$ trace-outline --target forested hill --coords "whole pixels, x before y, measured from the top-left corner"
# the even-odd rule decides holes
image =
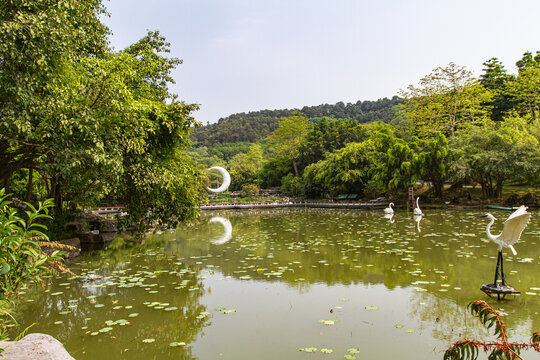
[[[312,106],[306,106],[301,109],[267,110],[234,114],[220,120],[214,124],[210,124],[194,130],[191,136],[195,146],[211,146],[218,143],[251,142],[256,142],[264,138],[276,129],[281,118],[289,116],[294,111],[300,111],[307,117],[311,119],[326,117],[345,119],[352,119],[362,123],[378,121],[388,123],[393,119],[395,112],[395,107],[399,102],[399,98],[395,96],[391,99],[385,98],[374,101],[359,101],[353,104],[340,102],[333,105],[327,104]]]

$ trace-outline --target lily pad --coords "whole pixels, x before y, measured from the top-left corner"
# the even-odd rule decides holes
[[[368,310],[377,310],[380,308],[377,306],[365,306],[365,309]]]
[[[184,342],[172,342],[168,345],[171,347],[177,347],[184,346],[187,344]]]
[[[132,318],[135,317],[136,317],[140,314],[138,313],[132,313],[128,315],[128,317]]]
[[[145,343],[151,343],[155,342],[155,339],[153,338],[146,338],[148,339],[143,339],[142,342]]]
[[[347,352],[350,354],[356,354],[360,353],[360,350],[357,348],[351,348],[347,349]]]
[[[302,351],[310,353],[315,352],[318,350],[317,348],[313,347],[309,347],[307,348],[300,348],[299,351]]]
[[[397,324],[396,323],[395,328],[402,328],[405,326],[401,324]]]
[[[104,333],[108,332],[114,329],[111,327],[106,327],[101,329],[100,328],[99,332]]]
[[[323,354],[324,353],[328,354],[333,353],[334,350],[333,349],[323,348],[320,350]]]

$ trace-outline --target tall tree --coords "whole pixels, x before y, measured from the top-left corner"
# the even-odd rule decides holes
[[[508,86],[508,93],[513,96],[516,102],[515,106],[522,115],[528,115],[530,120],[532,122],[539,117],[540,109],[540,67],[529,67],[521,69],[515,81],[511,82]]]
[[[309,130],[309,123],[307,118],[302,114],[298,112],[294,112],[292,116],[282,118],[277,129],[272,134],[268,136],[268,143],[273,152],[279,157],[284,156],[288,157],[292,162],[294,172],[297,177],[300,175],[298,169],[297,162],[299,146],[304,140]]]
[[[302,168],[310,164],[323,159],[325,154],[344,147],[347,144],[351,142],[360,142],[367,139],[368,127],[351,120],[331,119],[323,117],[320,122],[314,124],[306,136],[305,140],[301,145],[299,149],[299,166]]]
[[[107,28],[99,21],[104,9],[100,0],[81,1],[77,0],[21,0],[1,2],[0,8],[0,180],[7,182],[14,172],[24,169],[36,169],[47,182],[48,196],[54,198],[58,212],[68,203],[91,205],[106,195],[114,196],[127,206],[131,223],[147,225],[155,221],[173,225],[177,221],[194,216],[201,189],[201,172],[183,151],[189,144],[189,129],[196,123],[191,114],[198,106],[184,103],[168,91],[168,84],[172,82],[171,70],[182,61],[167,57],[169,45],[158,32],[152,32],[123,51],[115,52],[107,47]]]
[[[108,30],[100,21],[100,17],[106,12],[100,0],[77,1],[43,0],[5,0],[0,3],[0,181],[8,184],[11,174],[19,169],[36,167],[34,161],[50,151],[43,141],[52,136],[52,122],[61,122],[63,119],[49,119],[49,109],[55,108],[60,100],[55,97],[54,89],[64,86],[59,75],[66,64],[75,63],[84,57],[90,56],[94,57],[102,55],[106,51]]]
[[[527,181],[540,171],[540,145],[537,138],[532,135],[525,119],[518,117],[511,117],[502,122],[496,123],[489,121],[480,126],[470,126],[467,130],[462,132],[451,141],[451,149],[453,160],[450,166],[454,181],[471,180],[481,184],[485,198],[498,198],[501,194],[504,181]]]
[[[465,123],[473,123],[486,119],[490,111],[483,105],[490,101],[492,95],[487,89],[480,85],[471,72],[451,62],[446,68],[439,67],[430,74],[421,79],[418,87],[410,85],[407,90],[402,92],[405,110],[417,133],[423,135],[438,131],[453,137],[460,126]]]
[[[509,84],[513,83],[514,76],[507,73],[502,63],[496,58],[492,58],[482,64],[485,66],[483,72],[480,76],[480,83],[486,88],[493,92],[493,99],[487,104],[492,107],[491,115],[491,119],[495,121],[501,121],[503,117],[514,105],[515,101],[512,95],[508,93],[507,89]]]
[[[240,190],[245,185],[249,183],[255,183],[257,179],[255,177],[257,173],[261,169],[263,161],[263,154],[261,146],[257,144],[253,144],[247,153],[241,153],[234,156],[229,163],[229,170],[232,181],[231,186],[233,190]]]

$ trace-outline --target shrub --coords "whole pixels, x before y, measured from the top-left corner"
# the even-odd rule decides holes
[[[60,252],[56,250],[49,256],[42,250],[41,245],[47,245],[58,248],[54,244],[48,243],[48,236],[44,233],[46,226],[36,222],[40,219],[51,218],[48,214],[48,209],[53,206],[53,202],[49,199],[35,207],[25,202],[24,218],[18,215],[17,209],[10,207],[11,202],[3,189],[0,189],[0,298],[7,294],[16,293],[20,286],[27,283],[40,283],[42,275],[46,274],[55,268],[62,269],[61,264]]]
[[[241,191],[240,193],[242,197],[245,197],[254,195],[258,195],[260,190],[258,186],[254,184],[247,184],[243,186]]]

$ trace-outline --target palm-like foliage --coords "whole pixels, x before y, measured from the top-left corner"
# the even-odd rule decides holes
[[[472,339],[465,338],[456,342],[449,347],[444,354],[444,360],[462,360],[477,359],[480,351],[488,353],[489,351],[488,360],[501,360],[522,359],[519,355],[522,350],[532,349],[540,353],[540,332],[534,332],[529,342],[509,342],[507,333],[506,332],[507,328],[499,312],[490,307],[485,301],[477,301],[467,305],[473,315],[478,317],[484,326],[488,329],[494,328],[494,334],[498,340],[486,342]]]

